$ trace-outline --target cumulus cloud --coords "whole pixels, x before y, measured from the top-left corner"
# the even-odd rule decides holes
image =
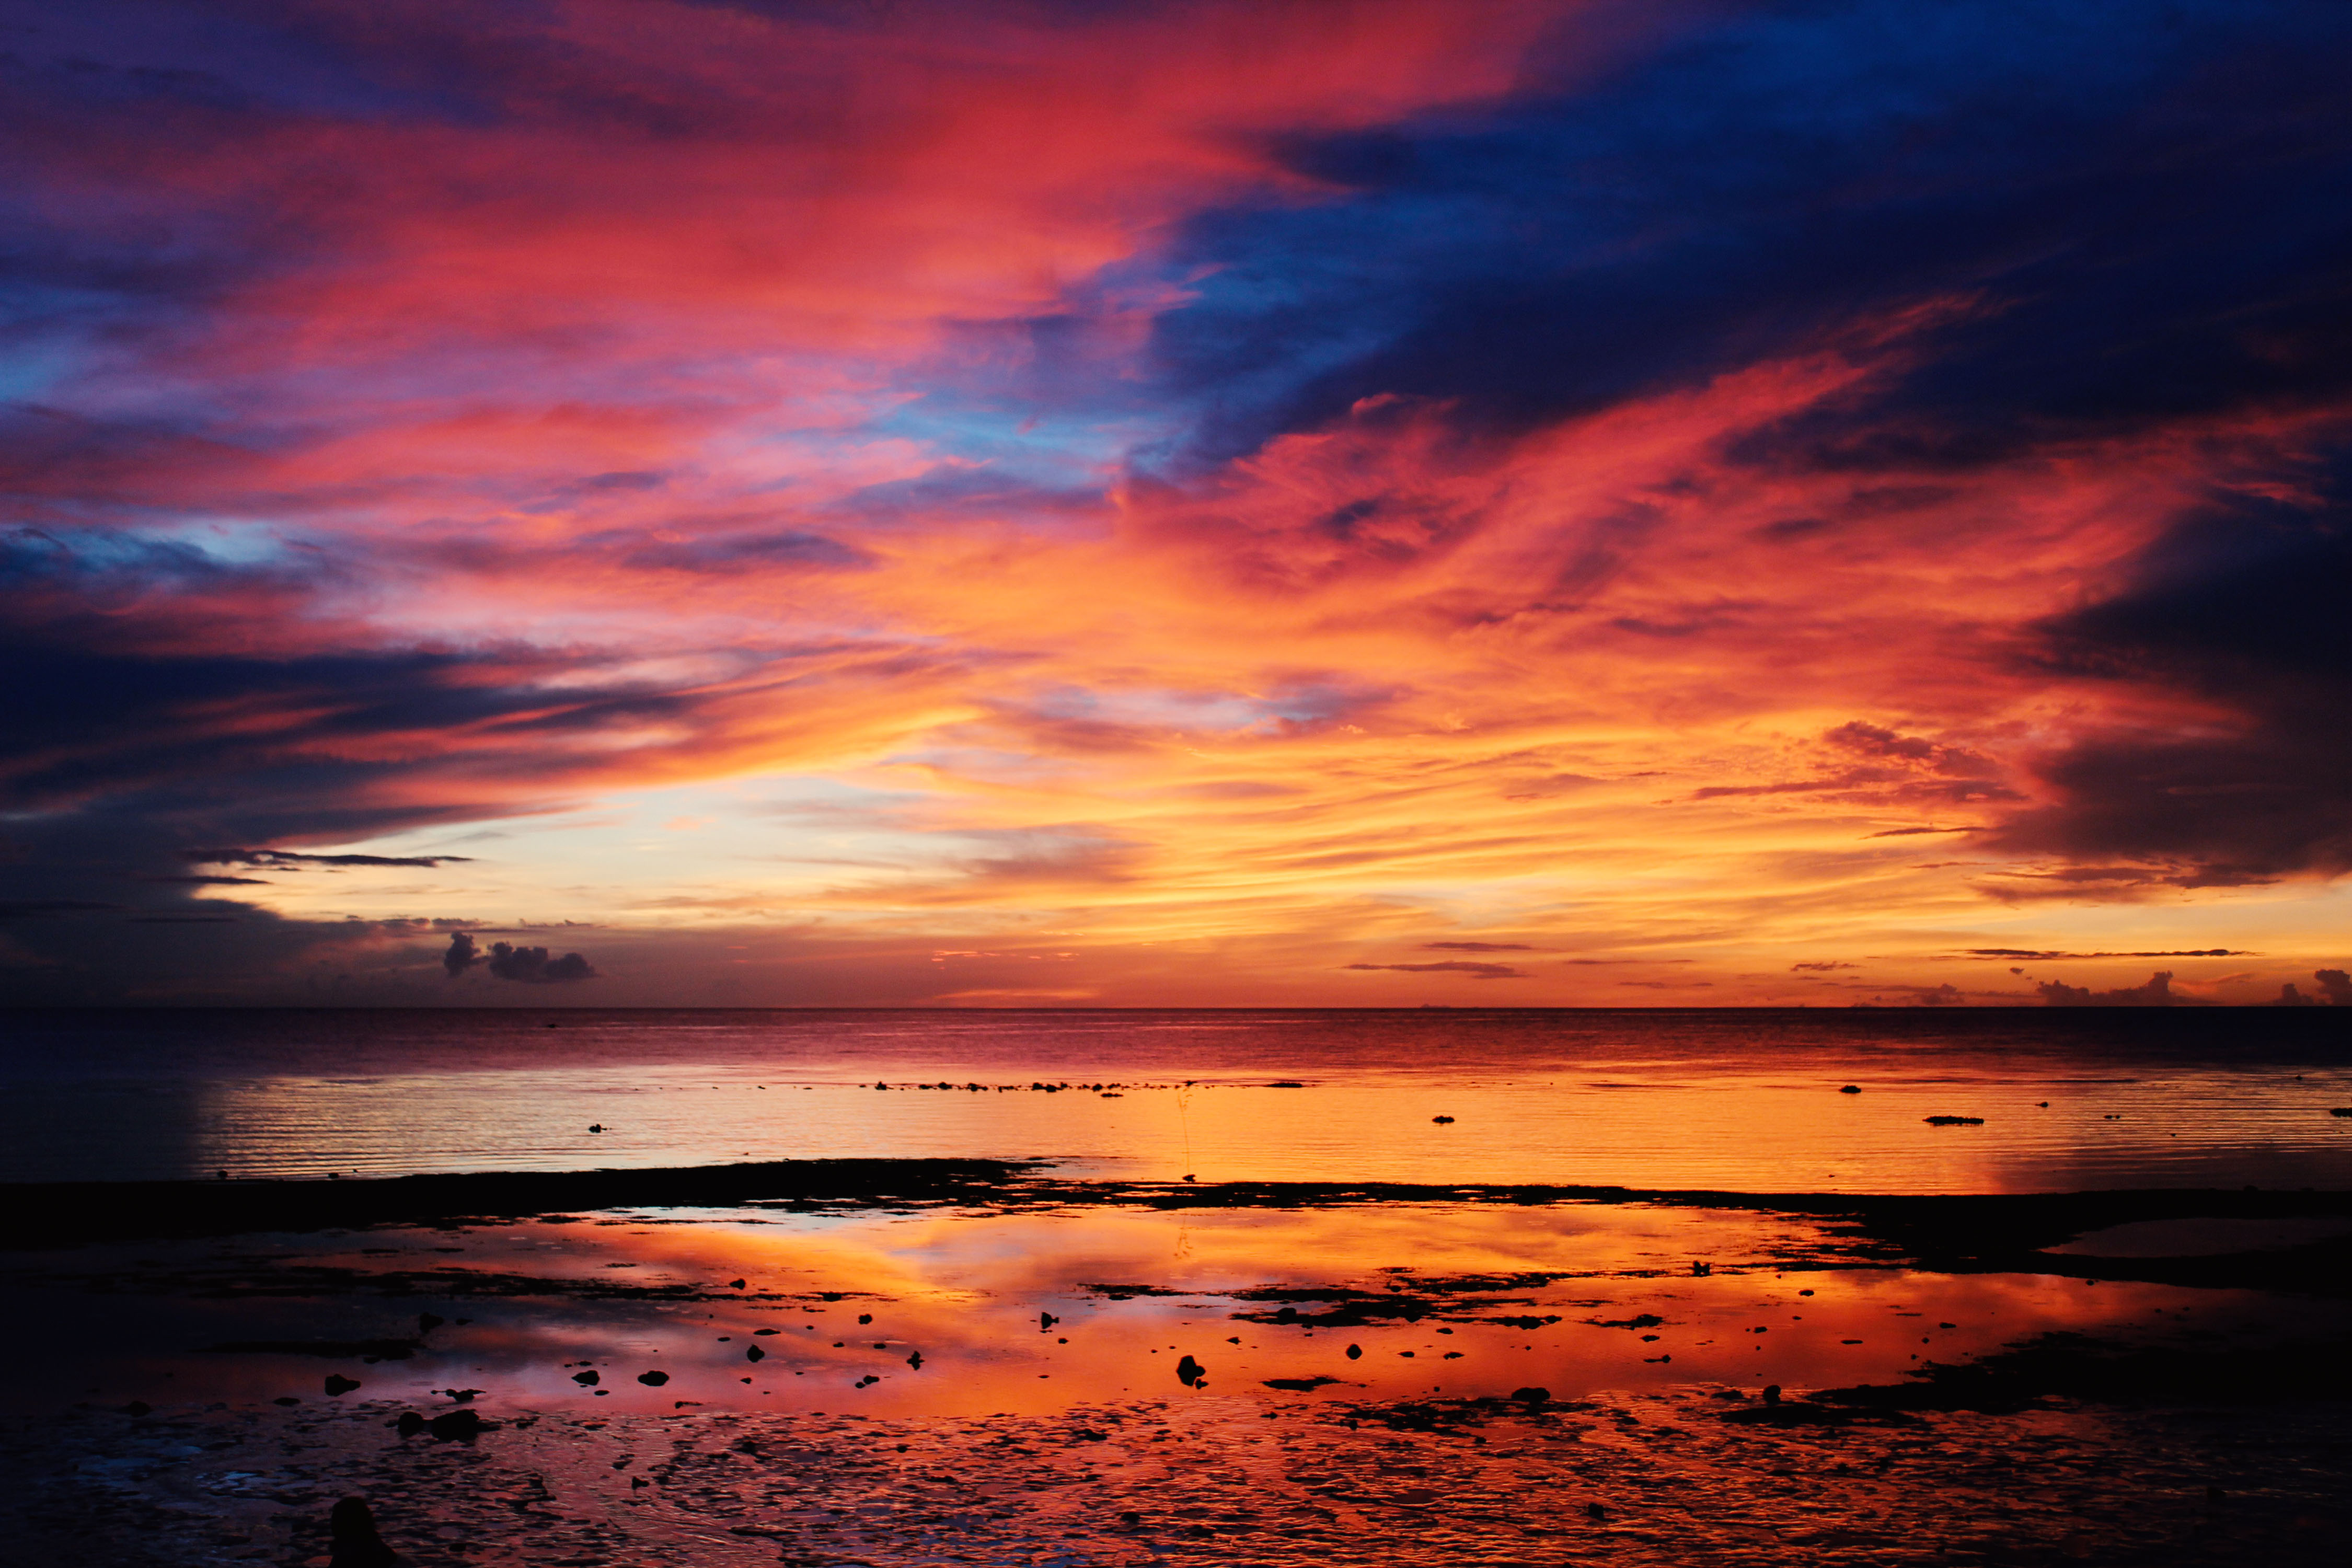
[[[2340,969],[2322,969],[2315,972],[2315,977],[2331,1004],[2343,1006],[2352,1006],[2352,975]]]
[[[2200,1004],[2199,999],[2177,994],[2170,989],[2173,973],[2158,971],[2141,985],[2102,991],[2067,985],[2060,982],[2042,982],[2036,987],[2048,1006],[2163,1006]]]
[[[527,984],[558,984],[597,978],[600,973],[581,954],[572,952],[555,959],[545,946],[519,946],[503,942],[494,942],[487,953],[480,952],[472,933],[461,931],[452,932],[450,945],[442,954],[441,964],[453,980],[478,965],[499,979]]]

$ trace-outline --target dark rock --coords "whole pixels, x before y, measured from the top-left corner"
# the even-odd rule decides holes
[[[761,1348],[755,1344],[747,1347],[746,1361],[756,1363],[764,1359],[765,1353]]]
[[[592,1124],[588,1129],[588,1132],[601,1134],[604,1130],[602,1123],[597,1124]]]
[[[1551,1397],[1547,1388],[1531,1386],[1516,1389],[1510,1396],[1511,1400],[1528,1405],[1544,1405],[1550,1402]]]
[[[1139,1528],[1141,1523],[1141,1516],[1139,1511],[1122,1511],[1118,1517],[1122,1526],[1130,1529]]]
[[[738,1279],[730,1282],[730,1288],[737,1289],[745,1289],[747,1281],[742,1279]]]
[[[292,1396],[278,1396],[271,1402],[278,1405],[289,1407],[299,1405],[300,1402],[299,1398]]]
[[[1345,1355],[1351,1361],[1360,1359],[1363,1353],[1360,1345],[1351,1343],[1346,1349]]]
[[[347,1378],[338,1373],[329,1373],[324,1380],[324,1391],[330,1397],[337,1397],[360,1388],[362,1384],[359,1381]]]
[[[1779,1385],[1768,1385],[1763,1389],[1761,1396],[1763,1403],[1768,1405],[1777,1405],[1782,1402],[1782,1388]]]
[[[2341,1108],[2332,1108],[2329,1111],[2330,1117],[2342,1118],[2352,1118],[2352,1107],[2343,1107]]]
[[[1862,1092],[1861,1089],[1857,1085],[1848,1084],[1841,1087],[1838,1092],[1843,1094],[1856,1095]]]
[[[1039,1315],[1039,1325],[1040,1332],[1047,1331],[1062,1320],[1048,1312],[1041,1311]]]
[[[1984,1118],[1954,1115],[1932,1115],[1923,1119],[1927,1125],[1942,1126],[1983,1125]]]
[[[1438,1115],[1432,1118],[1433,1124],[1453,1124],[1456,1119],[1451,1115]]]
[[[1319,1387],[1337,1384],[1340,1380],[1324,1375],[1302,1378],[1277,1378],[1264,1380],[1264,1386],[1288,1391],[1308,1392]]]
[[[1712,1264],[1708,1262],[1694,1261],[1691,1267],[1691,1271],[1694,1277],[1706,1277],[1712,1275]]]
[[[923,1364],[924,1359],[919,1350],[910,1352],[906,1359],[908,1366],[913,1369],[919,1370]]]
[[[420,1333],[427,1333],[445,1323],[446,1320],[439,1315],[427,1311],[419,1314],[418,1321]]]
[[[1277,1310],[1272,1321],[1276,1324],[1294,1325],[1299,1321],[1299,1315],[1296,1308],[1291,1306],[1286,1306]]]
[[[488,1426],[472,1408],[461,1408],[433,1416],[428,1425],[433,1437],[442,1441],[470,1441]]]
[[[1177,1378],[1184,1386],[1198,1388],[1205,1383],[1205,1369],[1188,1352],[1181,1357],[1176,1370]]]
[[[330,1513],[331,1568],[392,1568],[400,1559],[382,1539],[365,1500],[352,1495],[335,1502]]]
[[[593,1387],[601,1383],[600,1373],[593,1369],[574,1373],[572,1381],[584,1387]]]
[[[1601,1503],[1592,1502],[1588,1504],[1585,1511],[1588,1518],[1595,1521],[1605,1521],[1609,1517],[1608,1511]]]
[[[436,1391],[444,1394],[453,1401],[461,1404],[469,1403],[484,1391],[472,1388],[452,1388],[445,1390]]]
[[[667,1373],[657,1370],[651,1370],[639,1374],[636,1380],[642,1384],[651,1387],[664,1386],[670,1379]]]
[[[425,1417],[414,1410],[402,1412],[394,1424],[398,1433],[403,1438],[412,1437],[425,1429],[427,1423]]]
[[[142,1401],[133,1400],[120,1408],[120,1413],[134,1417],[142,1417],[152,1413],[152,1406]]]
[[[869,1325],[873,1321],[873,1315],[869,1313],[861,1313],[856,1321],[862,1325]]]

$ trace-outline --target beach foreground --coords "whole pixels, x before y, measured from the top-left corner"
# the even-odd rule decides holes
[[[23,1363],[5,1396],[12,1562],[330,1563],[331,1505],[365,1497],[388,1544],[414,1564],[1373,1563],[2138,1563],[2336,1561],[2347,1516],[2352,1194],[2231,1190],[1954,1197],[1064,1181],[1035,1163],[866,1162],[330,1183],[100,1184],[16,1189],[18,1213],[47,1215],[0,1263]]]

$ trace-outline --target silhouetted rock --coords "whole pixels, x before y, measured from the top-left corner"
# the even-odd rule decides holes
[[[1186,1386],[1197,1388],[1205,1381],[1205,1369],[1188,1352],[1181,1357],[1176,1370],[1176,1374],[1180,1382]]]
[[[748,1347],[746,1352],[747,1361],[756,1363],[764,1359],[765,1353],[760,1346],[754,1344]]]
[[[394,1424],[397,1433],[404,1438],[412,1437],[425,1429],[427,1424],[425,1418],[420,1413],[411,1410],[401,1413]]]
[[[1529,1405],[1542,1405],[1549,1403],[1551,1397],[1547,1388],[1533,1386],[1517,1388],[1510,1396],[1512,1400]]]
[[[1433,1124],[1450,1124],[1454,1122],[1455,1118],[1450,1115],[1438,1115],[1432,1118]]]
[[[327,1395],[335,1398],[362,1387],[362,1383],[336,1373],[329,1373],[324,1380],[324,1390]]]
[[[745,1289],[747,1281],[743,1279],[736,1279],[729,1283],[730,1289]]]
[[[1264,1380],[1263,1386],[1289,1391],[1308,1392],[1320,1387],[1337,1384],[1339,1380],[1328,1376],[1318,1375],[1306,1378],[1276,1378]]]
[[[445,1323],[446,1320],[438,1315],[428,1311],[418,1314],[419,1333],[427,1333]]]
[[[1927,1125],[1938,1126],[1983,1125],[1984,1118],[1955,1115],[1932,1115],[1923,1119]]]
[[[461,1408],[436,1415],[429,1421],[429,1429],[436,1439],[443,1441],[470,1441],[488,1426],[472,1408]]]
[[[1041,1311],[1039,1315],[1039,1328],[1041,1332],[1047,1331],[1062,1320],[1048,1312]]]
[[[1768,1405],[1777,1405],[1781,1403],[1782,1391],[1780,1385],[1766,1385],[1762,1392],[1762,1402]]]
[[[1859,1095],[1862,1091],[1859,1086],[1849,1084],[1841,1087],[1838,1092],[1850,1095]]]
[[[925,1362],[919,1350],[910,1352],[907,1359],[907,1363],[911,1369],[919,1370]]]
[[[601,1383],[600,1373],[593,1370],[589,1370],[573,1373],[573,1382],[584,1387],[593,1387]]]
[[[651,1370],[639,1374],[636,1380],[642,1384],[652,1387],[663,1386],[670,1380],[667,1373],[657,1370]]]
[[[1587,1517],[1595,1521],[1604,1521],[1609,1518],[1608,1511],[1603,1506],[1596,1501],[1587,1504],[1586,1511]]]
[[[390,1568],[401,1559],[381,1538],[366,1500],[355,1496],[342,1499],[333,1505],[330,1516],[330,1568]]]
[[[152,1413],[152,1406],[142,1401],[134,1400],[119,1408],[120,1413],[134,1417],[142,1417]]]
[[[1351,1343],[1346,1348],[1345,1354],[1351,1361],[1360,1359],[1363,1353],[1360,1345]]]

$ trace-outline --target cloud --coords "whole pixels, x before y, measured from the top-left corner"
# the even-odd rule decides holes
[[[1509,978],[1528,978],[1522,971],[1504,963],[1456,960],[1417,963],[1353,963],[1340,967],[1353,971],[1393,971],[1416,973],[1463,973],[1482,981]]]
[[[1469,941],[1439,941],[1421,943],[1424,949],[1444,951],[1478,952],[1538,951],[1529,943],[1502,943]]]
[[[2343,1006],[2352,1006],[2352,975],[2340,969],[2323,969],[2315,972],[2314,977],[2319,984],[2331,1004]]]
[[[2036,987],[2047,1006],[2163,1006],[2202,1004],[2201,1000],[2174,993],[2170,988],[2173,973],[2158,971],[2143,985],[2097,992],[2056,982],[2041,982]]]
[[[2246,950],[2223,949],[2097,952],[2079,952],[2000,948],[1966,949],[1966,956],[1978,959],[1999,960],[2024,959],[2032,961],[2245,956],[2256,955]]]
[[[2300,873],[2336,874],[2352,868],[2352,740],[2340,721],[2352,690],[2352,469],[2340,463],[2304,476],[2292,500],[2243,495],[2218,500],[2176,528],[2137,567],[2137,582],[2112,597],[2045,623],[2040,657],[2048,669],[2095,683],[2133,687],[2180,711],[2170,722],[2159,706],[2137,723],[2117,723],[2053,752],[2035,766],[2056,797],[2053,804],[2012,818],[1992,842],[2004,847],[2088,858],[2134,855],[2169,863],[2158,879],[2184,888],[2242,886]]]
[[[309,865],[333,868],[436,868],[444,864],[469,864],[472,858],[460,856],[387,857],[364,854],[320,854],[250,848],[215,848],[183,850],[183,857],[192,864],[232,864],[278,869],[296,869]],[[205,878],[190,880],[254,882],[254,879]]]
[[[1826,973],[1854,969],[1858,966],[1849,963],[1832,961],[1801,961],[1790,965],[1791,973]]]
[[[601,977],[598,971],[578,952],[553,958],[546,947],[519,946],[503,942],[494,942],[487,953],[480,952],[472,933],[459,930],[451,933],[450,944],[441,956],[440,963],[450,979],[457,979],[473,967],[481,966],[498,979],[526,984],[561,984]]]

